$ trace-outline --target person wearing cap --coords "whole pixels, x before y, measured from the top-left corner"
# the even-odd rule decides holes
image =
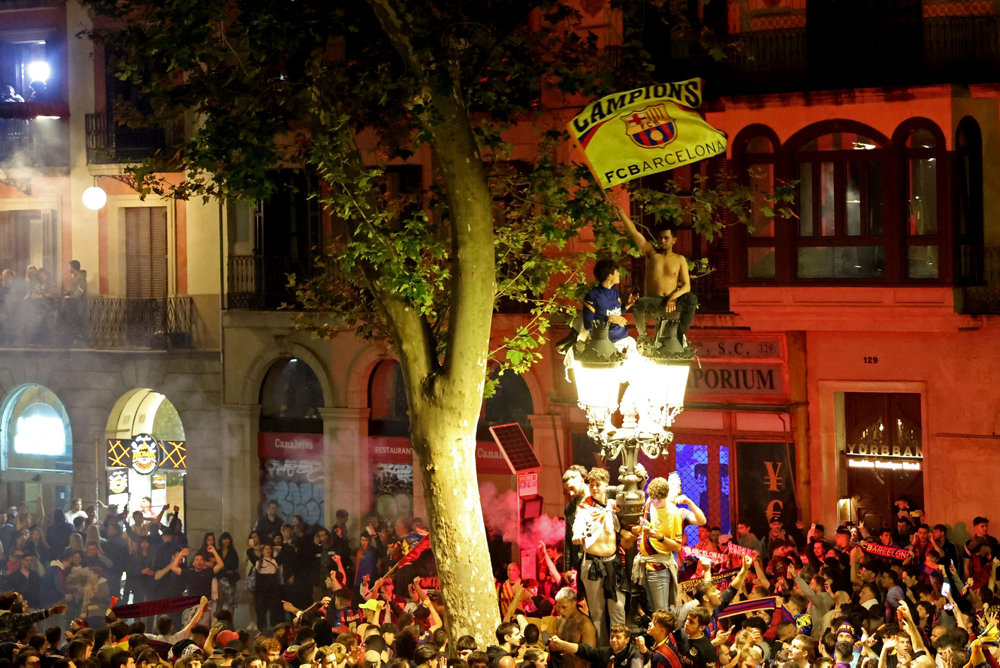
[[[769,556],[777,543],[782,543],[788,540],[787,535],[784,528],[782,519],[780,515],[773,515],[769,521],[769,531],[762,541],[764,553]]]

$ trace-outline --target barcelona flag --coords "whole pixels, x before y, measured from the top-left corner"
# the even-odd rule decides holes
[[[699,161],[726,152],[726,134],[709,125],[697,110],[702,101],[701,80],[696,78],[680,82],[654,84],[638,89],[613,94],[592,102],[573,118],[568,127],[571,137],[580,148],[602,187],[608,188],[634,179]]]

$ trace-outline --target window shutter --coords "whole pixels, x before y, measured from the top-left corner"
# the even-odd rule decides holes
[[[166,207],[130,207],[125,209],[126,257],[126,297],[130,299],[164,299],[167,295],[167,285],[166,230],[167,216]]]

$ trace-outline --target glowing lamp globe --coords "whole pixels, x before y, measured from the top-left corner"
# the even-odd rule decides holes
[[[84,206],[91,210],[98,210],[105,206],[108,198],[106,193],[101,187],[93,186],[86,189],[82,195],[82,199]]]

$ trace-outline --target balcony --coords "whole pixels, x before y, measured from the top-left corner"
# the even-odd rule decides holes
[[[286,256],[231,255],[228,262],[227,301],[227,308],[249,310],[274,310],[287,303],[294,303],[295,296],[293,290],[289,288],[287,276],[298,268]]]
[[[967,265],[973,269],[969,275],[976,277],[975,284],[956,287],[956,310],[961,313],[971,315],[1000,315],[1000,247],[986,247],[981,253],[973,252],[963,246],[960,250],[960,256],[963,268]]]
[[[0,348],[22,347],[163,350],[187,349],[193,347],[193,335],[195,312],[193,300],[186,296],[177,296],[164,299],[132,299],[102,296],[96,296],[81,300],[59,299],[33,299],[3,304],[4,323],[0,330]]]
[[[717,95],[728,95],[879,86],[900,86],[958,82],[971,83],[995,81],[1000,74],[1000,15],[927,17],[910,20],[906,17],[851,13],[831,21],[837,25],[748,32],[733,36],[734,44],[727,61],[710,68],[718,72]],[[859,43],[867,44],[870,48],[857,48]]]
[[[89,164],[136,163],[176,145],[180,133],[179,127],[154,127],[136,128],[116,123],[108,112],[86,114],[87,158]]]
[[[68,138],[68,106],[64,103],[37,103],[0,103],[0,165],[24,167],[46,167],[69,166]]]

